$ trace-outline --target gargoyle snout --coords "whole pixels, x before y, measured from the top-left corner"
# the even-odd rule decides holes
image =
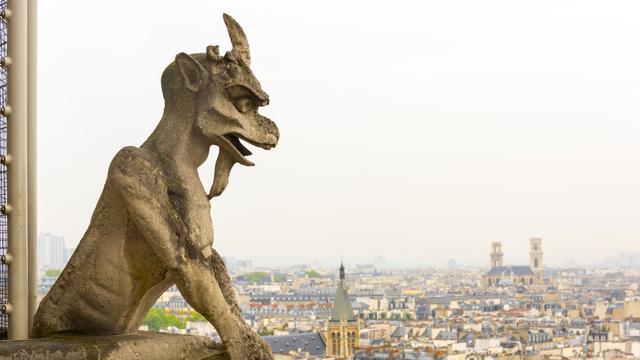
[[[272,147],[276,146],[280,136],[278,127],[274,122],[263,116],[259,117],[260,126],[263,130],[269,140],[267,143]]]

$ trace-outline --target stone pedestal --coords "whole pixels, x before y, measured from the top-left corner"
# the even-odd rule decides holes
[[[221,345],[208,338],[199,336],[150,333],[131,334],[108,336],[59,336],[50,338],[19,341],[0,341],[0,360],[63,360],[165,360],[229,360]]]

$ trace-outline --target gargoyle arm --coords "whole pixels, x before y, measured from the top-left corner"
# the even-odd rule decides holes
[[[118,193],[130,218],[145,238],[146,243],[155,253],[168,270],[174,270],[183,260],[179,245],[179,234],[184,235],[174,210],[169,201],[164,175],[158,165],[151,159],[146,158],[144,151],[133,147],[126,147],[115,156],[109,170],[109,180],[113,182]]]

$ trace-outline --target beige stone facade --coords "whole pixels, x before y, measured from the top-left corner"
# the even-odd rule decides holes
[[[351,357],[360,345],[359,340],[359,335],[360,331],[358,322],[349,322],[345,320],[336,323],[329,323],[326,335],[326,356],[335,358],[336,359],[346,359]]]

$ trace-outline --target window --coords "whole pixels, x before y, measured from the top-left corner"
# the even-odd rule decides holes
[[[337,355],[337,342],[336,333],[332,333],[331,338],[332,336],[332,355]]]
[[[355,340],[356,336],[355,332],[353,332],[351,333],[350,344],[350,349],[349,353],[352,354],[353,354],[355,347]]]

